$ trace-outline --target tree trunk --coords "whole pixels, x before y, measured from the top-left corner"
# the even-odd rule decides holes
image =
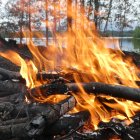
[[[108,13],[106,23],[104,29],[104,34],[107,30],[108,24],[110,13],[111,13],[112,5],[113,0],[110,0]]]
[[[99,0],[94,0],[95,9],[94,13],[94,17],[96,29],[98,28],[98,20],[99,8]]]
[[[28,18],[29,22],[28,20],[29,24],[28,22],[29,26],[28,29],[29,27],[29,39],[32,40],[32,34],[31,21],[31,0],[29,0],[29,5],[28,6],[29,10],[28,8],[29,14],[29,20]]]
[[[45,6],[46,10],[45,8],[46,20],[46,48],[48,45],[48,40],[49,36],[48,27],[48,0],[46,0],[45,4],[47,4]]]
[[[68,33],[72,28],[72,16],[71,18],[72,12],[72,0],[67,0],[67,27]]]
[[[23,11],[24,7],[24,3],[21,1],[20,5],[22,10],[18,12],[21,12],[20,21],[20,46],[22,46],[22,42],[23,32],[22,34],[23,27],[23,23],[24,13],[24,9]]]

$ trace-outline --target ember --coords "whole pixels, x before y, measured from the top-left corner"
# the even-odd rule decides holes
[[[139,71],[132,58],[124,58],[124,53],[119,50],[113,50],[106,48],[106,44],[99,36],[97,32],[92,30],[88,26],[84,27],[83,21],[89,25],[89,22],[83,14],[80,19],[81,23],[79,29],[71,27],[66,34],[67,38],[67,44],[66,48],[61,47],[62,41],[61,37],[56,34],[58,43],[53,46],[46,48],[42,51],[34,45],[31,39],[28,44],[28,48],[32,54],[32,58],[30,59],[26,57],[24,59],[19,53],[9,50],[11,51],[0,52],[0,55],[20,67],[20,72],[14,72],[0,68],[0,112],[1,110],[0,119],[1,119],[0,126],[0,135],[2,139],[21,138],[27,139],[31,138],[40,139],[66,139],[70,138],[77,139],[105,139],[105,137],[108,139],[116,137],[121,138],[134,139],[138,137],[137,132],[140,128],[140,114],[135,115],[140,109],[140,95],[139,82],[140,80],[138,76]],[[75,12],[68,13],[70,19],[75,20]]]

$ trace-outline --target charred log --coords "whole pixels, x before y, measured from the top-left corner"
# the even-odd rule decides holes
[[[27,88],[26,87],[25,85],[17,82],[9,81],[11,80],[7,80],[5,81],[0,81],[0,97],[3,97],[11,95],[17,93],[25,93]]]
[[[0,136],[1,136],[0,140],[15,138],[28,138],[27,132],[23,130],[26,130],[24,129],[26,125],[26,123],[22,123],[18,124],[6,125],[0,126]]]
[[[71,110],[76,105],[76,101],[74,97],[72,96],[69,97],[57,104],[53,106],[52,106],[51,110],[48,110],[44,111],[37,116],[32,119],[30,123],[26,126],[26,131],[27,131],[29,136],[32,137],[38,135],[40,135],[44,130],[45,126],[49,126],[51,124],[55,122],[63,115],[67,112]]]
[[[3,97],[0,98],[0,103],[7,102],[14,103],[12,104],[19,103],[24,102],[22,101],[26,99],[25,98],[23,94],[21,93],[15,93],[15,94]]]
[[[105,95],[120,98],[137,102],[140,102],[140,89],[128,87],[120,85],[114,85],[108,84],[97,82],[92,82],[90,83],[81,83],[75,84],[77,83],[60,84],[49,84],[34,88],[30,91],[30,95],[31,94],[35,96],[36,96],[38,92],[43,94],[47,96],[47,95],[58,94],[70,94],[70,92],[72,92],[76,93],[80,92],[80,90],[79,86],[80,86],[88,93],[92,93],[98,96],[99,95]]]
[[[23,102],[22,101],[22,105],[21,103],[15,104],[13,104],[9,102],[2,102],[4,103],[0,103],[0,119],[3,120],[7,120],[7,118],[10,119],[16,118],[17,116],[21,118],[22,118],[26,117],[31,118],[41,113],[46,110],[50,110],[51,112],[52,106],[53,105],[47,104],[27,104]]]
[[[13,111],[15,106],[9,102],[2,102],[4,103],[0,103],[0,120],[4,120],[9,119],[10,114],[9,116],[9,114]]]
[[[75,130],[75,131],[79,129],[80,127],[84,125],[87,120],[89,119],[90,115],[91,114],[87,111],[83,111],[69,115],[65,115],[56,122],[50,126],[45,128],[45,134],[48,135],[64,135],[70,132],[70,131]]]
[[[29,119],[30,118],[26,117],[25,118],[13,119],[5,121],[2,121],[0,124],[0,126],[5,126],[3,125],[7,126],[5,125],[11,125],[16,124],[25,123],[29,121]]]
[[[20,79],[21,77],[20,73],[18,72],[16,72],[8,70],[1,68],[0,69],[0,75],[2,75],[2,76],[1,80],[5,80],[14,79]]]
[[[38,115],[39,113],[40,115],[43,111],[47,110],[51,111],[52,107],[52,105],[42,104],[32,104],[26,105],[28,104],[23,105],[25,104],[21,105],[19,104],[15,106],[13,111],[10,113],[11,117],[15,118],[15,117],[19,116],[17,117],[26,117],[31,118]]]
[[[15,120],[15,123],[13,119],[8,121],[3,121],[5,122],[1,123],[0,130],[0,137],[1,135],[3,139],[8,139],[17,137],[18,138],[29,138],[30,136],[34,136],[42,133],[45,127],[55,122],[56,121],[63,115],[70,110],[75,106],[76,102],[75,98],[71,96],[57,104],[53,105],[48,105],[48,108],[46,105],[42,105],[38,106],[32,105],[32,107],[30,107],[30,111],[28,110],[33,116],[26,117],[21,119]],[[30,121],[29,122],[28,118],[32,118],[34,116],[38,116],[36,117],[35,117]],[[25,111],[26,110],[24,106]],[[14,112],[15,114],[15,109]],[[12,109],[13,111],[13,108]]]

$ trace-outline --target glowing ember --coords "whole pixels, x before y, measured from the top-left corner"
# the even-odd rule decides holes
[[[39,83],[36,78],[36,74],[40,71],[44,70],[47,72],[53,70],[59,66],[63,71],[65,73],[73,72],[73,77],[77,84],[80,82],[91,82],[89,81],[102,82],[112,84],[117,84],[121,83],[124,85],[132,87],[137,87],[135,81],[140,79],[136,76],[138,71],[135,65],[133,64],[131,59],[123,59],[123,53],[119,50],[116,51],[106,48],[106,44],[99,36],[94,30],[95,29],[94,24],[92,30],[89,22],[84,15],[80,15],[80,24],[78,28],[71,27],[69,31],[65,33],[65,37],[67,37],[67,47],[63,49],[62,44],[63,40],[61,36],[56,34],[57,41],[57,45],[52,46],[47,48],[45,52],[40,52],[30,39],[28,46],[33,56],[33,60],[25,60],[20,57],[17,53],[11,51],[4,53],[0,53],[0,55],[8,59],[17,65],[21,67],[20,73],[25,80],[26,78],[26,83],[29,88],[32,88],[41,84],[41,82]],[[73,94],[77,100],[78,104],[76,108],[72,111],[79,111],[84,109],[88,109],[91,114],[91,122],[95,129],[100,121],[109,121],[112,117],[116,117],[122,119],[129,118],[135,114],[135,112],[139,110],[140,104],[131,101],[123,100],[119,100],[112,97],[102,97],[112,101],[113,99],[113,103],[106,102],[102,102],[95,96],[87,94],[81,86],[80,88],[81,92],[77,95]],[[34,99],[40,102],[44,102],[49,101],[56,102],[64,97],[59,95],[55,96],[51,96],[47,98],[45,98],[40,95],[40,97]],[[74,20],[76,19],[74,12],[68,12],[69,16]],[[104,107],[107,106],[116,111],[114,112]],[[61,60],[59,57],[59,64],[57,56],[61,56]],[[78,72],[81,73],[79,76]],[[86,23],[86,27],[84,23]]]

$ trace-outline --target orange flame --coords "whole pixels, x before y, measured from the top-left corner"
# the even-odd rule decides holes
[[[46,48],[41,51],[37,48],[31,40],[28,42],[28,47],[31,52],[33,56],[33,59],[28,61],[21,58],[18,54],[11,51],[4,53],[0,53],[0,55],[8,59],[17,65],[21,67],[20,74],[21,72],[22,77],[26,79],[27,86],[30,88],[37,86],[36,74],[40,71],[45,70],[47,73],[49,70],[53,70],[58,66],[62,69],[64,73],[69,73],[71,70],[73,73],[73,77],[77,84],[81,82],[88,82],[92,81],[101,82],[112,84],[119,84],[120,81],[124,85],[132,87],[137,87],[135,81],[140,79],[137,77],[138,70],[133,63],[131,59],[124,59],[122,50],[113,50],[106,48],[107,44],[105,42],[98,34],[95,30],[95,26],[86,18],[84,14],[79,16],[79,21],[75,27],[69,27],[69,31],[63,34],[55,34],[57,41],[54,45]],[[97,96],[87,94],[81,86],[79,85],[81,92],[77,95],[73,94],[77,100],[78,104],[74,111],[78,111],[84,109],[88,109],[91,114],[91,121],[95,129],[100,121],[107,121],[114,117],[121,118],[119,119],[129,118],[133,115],[139,110],[140,104],[131,101],[123,100],[119,100],[115,98],[102,96],[103,97],[95,97]],[[41,97],[36,101],[45,102],[49,100],[49,99],[54,102],[62,96],[52,96],[48,98]],[[76,10],[75,12],[73,8],[73,12],[68,11],[68,16],[74,20],[72,21],[77,21]],[[62,47],[64,40],[67,45],[66,47]],[[43,36],[38,35],[39,39]],[[112,108],[115,112],[111,111]]]

